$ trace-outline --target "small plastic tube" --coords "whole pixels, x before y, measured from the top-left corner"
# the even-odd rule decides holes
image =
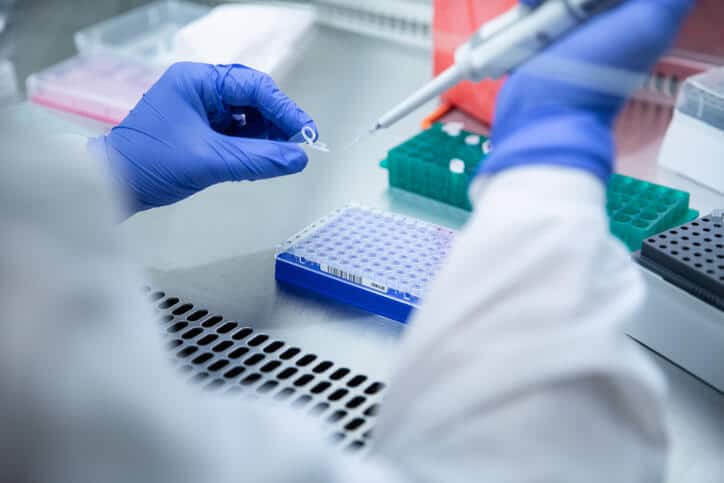
[[[485,154],[489,154],[491,151],[492,147],[490,139],[487,139],[481,146],[482,152]]]
[[[442,131],[452,137],[456,137],[460,135],[465,125],[461,122],[447,122],[442,126]]]
[[[449,163],[449,168],[450,172],[457,174],[461,174],[464,173],[465,169],[465,164],[462,160],[455,158],[456,159],[451,159]]]
[[[301,134],[304,140],[304,144],[305,144],[311,148],[324,152],[330,152],[330,150],[326,144],[322,143],[318,140],[317,135],[313,128],[309,126],[304,126],[301,131]]]

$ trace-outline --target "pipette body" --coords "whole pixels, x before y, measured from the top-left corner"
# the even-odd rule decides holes
[[[464,80],[479,81],[486,78],[497,79],[508,73],[560,38],[567,34],[594,16],[615,6],[624,0],[548,0],[534,9],[520,5],[484,25],[464,44],[457,49],[453,65],[415,92],[402,102],[379,118],[370,132],[389,127],[427,102]]]

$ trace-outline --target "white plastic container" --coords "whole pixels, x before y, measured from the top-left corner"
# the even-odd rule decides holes
[[[182,28],[175,36],[173,49],[187,60],[217,64],[240,63],[268,73],[276,73],[278,68],[283,67],[295,58],[305,37],[315,22],[315,9],[302,5],[273,2],[256,2],[239,4],[225,4],[214,8],[207,15]]]
[[[724,194],[724,66],[690,78],[685,82],[679,95],[672,122],[664,139],[659,159],[660,165],[679,173],[719,192]]]
[[[109,53],[130,58],[160,67],[165,67],[176,61],[181,60],[182,55],[174,50],[174,39],[179,30],[194,21],[206,15],[211,10],[208,6],[177,0],[161,0],[132,10],[124,14],[107,20],[75,33],[75,42],[79,52],[89,54]]]
[[[145,64],[106,55],[91,55],[74,57],[29,77],[26,83],[28,99],[37,104],[89,118],[111,125],[119,123],[160,76],[163,70],[150,67]]]

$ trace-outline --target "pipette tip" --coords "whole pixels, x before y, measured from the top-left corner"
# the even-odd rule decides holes
[[[369,130],[369,134],[373,134],[374,133],[382,127],[380,123],[378,122]]]

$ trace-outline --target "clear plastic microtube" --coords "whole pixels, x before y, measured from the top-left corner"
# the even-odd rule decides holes
[[[319,141],[315,132],[314,129],[309,126],[304,126],[301,131],[301,134],[304,140],[304,144],[312,148],[322,152],[330,152],[329,148],[326,144]]]

